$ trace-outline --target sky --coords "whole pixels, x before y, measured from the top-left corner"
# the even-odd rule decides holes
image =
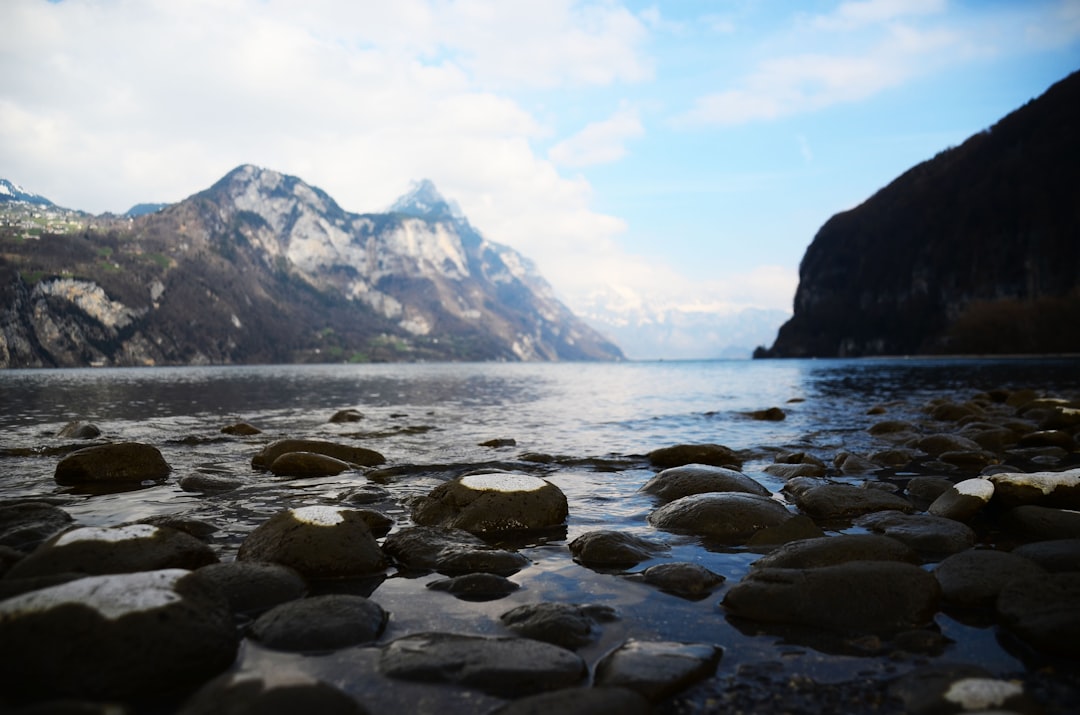
[[[384,211],[418,179],[430,178],[488,239],[513,246],[531,259],[572,309],[601,301],[628,309],[672,308],[731,315],[749,307],[791,311],[799,261],[818,229],[832,215],[861,203],[904,171],[989,126],[1080,67],[1080,0],[644,1],[582,0],[1,0],[0,5],[0,175],[63,206],[97,213],[125,211],[138,202],[175,202],[208,187],[239,164],[251,163],[298,177],[327,191],[346,211]]]

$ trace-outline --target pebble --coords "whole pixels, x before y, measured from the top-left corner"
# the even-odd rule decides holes
[[[91,423],[85,423],[77,421],[73,421],[65,425],[57,434],[57,438],[68,439],[95,439],[101,435],[101,431],[99,427]]]
[[[709,493],[683,497],[658,508],[649,515],[648,522],[657,528],[674,533],[696,535],[731,544],[744,543],[763,529],[780,525],[794,516],[782,504],[770,498],[753,494],[737,493]]]
[[[233,561],[204,566],[198,570],[199,577],[218,588],[227,600],[232,611],[238,614],[257,614],[279,604],[301,598],[306,595],[309,586],[295,569],[275,563],[252,561]]]
[[[379,604],[361,596],[345,594],[329,594],[289,601],[273,607],[258,617],[248,630],[251,637],[272,649],[299,652],[329,651],[375,641],[383,631],[389,617]]]
[[[348,462],[315,452],[298,452],[286,452],[278,457],[270,464],[269,471],[277,477],[306,478],[329,476],[335,476],[352,468]]]
[[[566,497],[560,489],[544,479],[519,473],[489,472],[463,476],[443,483],[413,503],[412,520],[419,525],[462,529],[474,533],[495,533],[509,531],[549,529],[563,525],[568,515],[568,505]]]
[[[500,614],[500,622],[507,628],[520,636],[549,643],[572,650],[589,644],[598,636],[599,623],[614,621],[619,617],[613,608],[601,605],[579,605],[548,602],[520,606]]]
[[[755,480],[736,470],[708,465],[690,464],[663,470],[641,487],[641,491],[654,495],[665,501],[670,501],[693,494],[713,492],[739,492],[770,496],[769,490]]]
[[[651,464],[662,469],[692,464],[700,464],[725,467],[735,470],[742,470],[742,461],[735,452],[726,446],[715,444],[683,444],[657,449],[649,452],[647,456]]]
[[[632,639],[625,642],[602,659],[596,666],[596,685],[608,687],[623,687],[634,691],[654,702],[679,692],[689,686],[714,674],[723,654],[722,648],[709,644],[645,641]]]
[[[449,593],[460,599],[468,601],[487,601],[500,599],[519,589],[520,585],[502,576],[496,574],[477,572],[434,581],[427,584],[427,588]]]
[[[385,463],[385,456],[373,450],[319,440],[295,439],[282,439],[270,443],[252,457],[252,467],[261,470],[268,470],[276,459],[289,452],[311,452],[324,455],[354,465],[364,467],[375,466]]]
[[[725,581],[725,577],[698,564],[685,562],[674,562],[654,565],[647,568],[639,574],[628,574],[627,578],[642,581],[667,593],[691,600],[699,600],[706,597]]]
[[[597,530],[580,535],[569,544],[569,549],[575,561],[590,568],[617,569],[633,566],[641,562],[654,558],[668,549],[666,545],[628,534],[611,530]]]
[[[865,515],[854,521],[856,525],[905,543],[926,558],[935,559],[965,550],[974,545],[975,533],[969,526],[951,519],[925,514],[906,514],[895,511],[885,511]]]
[[[803,512],[815,520],[828,521],[849,520],[864,514],[889,510],[911,512],[915,507],[903,497],[876,489],[868,489],[847,484],[823,484],[795,494],[794,499],[796,506]]]
[[[988,480],[994,485],[996,501],[1003,506],[1012,507],[1030,504],[1073,509],[1080,508],[1080,468],[1060,472],[1010,473],[999,473],[988,476]]]
[[[404,528],[389,535],[383,542],[383,549],[403,568],[415,571],[436,571],[450,575],[483,572],[509,576],[519,571],[530,563],[529,559],[518,552],[494,547],[465,530],[437,527],[414,526]]]
[[[1035,505],[1023,505],[1007,511],[1001,519],[1002,525],[1023,539],[1032,540],[1052,540],[1080,538],[1080,511],[1060,509]]]

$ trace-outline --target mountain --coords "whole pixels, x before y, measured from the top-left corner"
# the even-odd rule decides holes
[[[343,210],[329,195],[297,178],[246,164],[232,171],[208,189],[155,212],[133,217],[96,216],[88,228],[64,233],[44,233],[36,241],[0,227],[0,366],[275,363],[412,360],[618,360],[622,352],[564,307],[530,262],[511,248],[487,240],[428,182],[420,182],[387,213],[355,214]]]
[[[166,203],[139,203],[130,208],[130,209],[122,215],[129,218],[134,218],[140,216],[156,212],[168,206]]]
[[[906,354],[1021,353],[1080,352],[1080,225],[1080,71],[1065,78],[990,128],[910,169],[855,209],[834,215],[822,226],[803,257],[792,319],[782,326],[773,345],[763,355],[779,357],[819,357]]]
[[[17,202],[39,206],[49,207],[54,206],[53,202],[43,196],[30,192],[28,192],[19,185],[5,179],[0,179],[0,203]]]

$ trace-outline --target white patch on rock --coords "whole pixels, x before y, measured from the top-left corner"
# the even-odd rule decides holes
[[[175,583],[192,572],[182,569],[167,569],[156,571],[88,577],[19,595],[0,602],[0,613],[13,615],[47,611],[67,603],[81,604],[95,610],[107,619],[114,620],[130,613],[154,610],[181,600],[181,596],[175,591]]]
[[[957,704],[965,711],[984,710],[990,707],[997,707],[1003,705],[1009,698],[1022,695],[1023,691],[1022,685],[1018,682],[984,678],[966,678],[953,682],[943,697],[949,702]]]
[[[147,524],[134,524],[126,526],[110,527],[84,527],[75,529],[62,534],[53,546],[61,546],[84,541],[97,541],[113,543],[124,541],[147,538],[151,538],[159,531],[157,527]]]
[[[1001,473],[988,476],[989,480],[995,483],[1004,483],[1017,486],[1028,486],[1039,489],[1045,495],[1052,494],[1058,487],[1075,487],[1080,486],[1080,468],[1059,472],[1013,473]]]
[[[342,509],[326,506],[308,506],[291,510],[293,517],[296,521],[318,526],[332,526],[344,522],[344,517],[341,513]]]
[[[413,335],[428,335],[431,331],[431,326],[423,316],[413,316],[400,321],[399,326]]]
[[[34,289],[35,294],[53,296],[67,300],[104,325],[111,328],[122,328],[128,325],[143,312],[132,309],[119,302],[110,300],[104,290],[94,282],[64,278],[39,282]]]
[[[972,478],[955,484],[954,489],[961,495],[974,497],[988,503],[993,496],[995,489],[993,482],[983,478]]]
[[[234,312],[231,316],[231,321],[235,328],[239,329],[242,328],[242,324],[239,318]]]
[[[479,491],[517,492],[536,491],[547,485],[545,481],[539,478],[527,475],[500,473],[487,473],[466,476],[460,479],[460,483],[467,488]]]

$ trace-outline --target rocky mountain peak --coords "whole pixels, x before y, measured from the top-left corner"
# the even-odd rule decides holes
[[[261,215],[277,228],[282,227],[274,219],[289,215],[298,210],[332,218],[342,217],[345,213],[332,198],[319,188],[309,185],[299,178],[268,169],[246,164],[238,167],[230,172],[204,193],[209,195],[223,205],[231,205],[242,211],[248,211]]]
[[[21,186],[6,179],[0,179],[0,202],[21,202],[43,206],[54,206],[53,202],[41,195],[27,191]]]
[[[430,179],[423,179],[414,183],[411,189],[401,197],[390,207],[389,212],[430,220],[447,220],[462,219],[462,214],[458,206],[445,198]]]

